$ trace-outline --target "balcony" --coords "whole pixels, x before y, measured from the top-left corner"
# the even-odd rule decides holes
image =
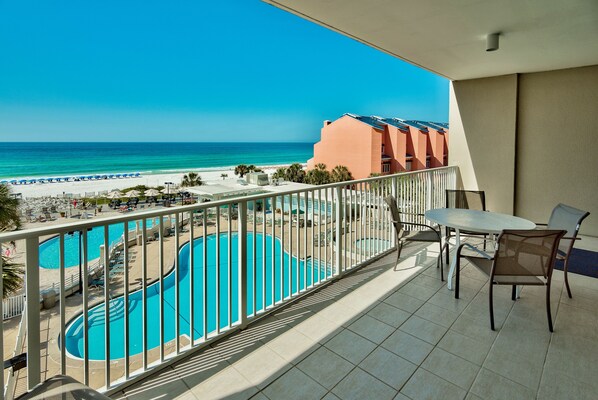
[[[5,397],[10,399],[56,374],[66,374],[114,398],[324,398],[394,398],[400,393],[408,398],[559,398],[574,392],[576,398],[591,397],[596,389],[593,378],[598,370],[594,362],[598,345],[593,304],[598,297],[598,280],[570,274],[575,294],[573,300],[564,295],[562,272],[555,272],[552,295],[556,333],[550,334],[546,328],[543,291],[525,287],[518,302],[510,301],[510,289],[496,291],[495,304],[497,331],[489,330],[486,279],[471,266],[463,265],[460,299],[456,301],[436,269],[437,245],[411,245],[404,250],[400,262],[396,264],[395,241],[383,197],[394,193],[405,212],[417,213],[444,205],[444,190],[456,186],[457,167],[448,167],[293,190],[125,215],[119,217],[2,234],[0,241],[26,240],[27,299],[23,316],[4,322],[4,358],[26,351],[28,367],[5,375]],[[40,246],[41,238],[51,237],[57,247],[58,281],[52,286],[58,293],[58,304],[40,312],[40,291],[48,242]],[[82,294],[77,293],[79,286],[72,264],[73,232],[80,232],[83,254]],[[114,242],[111,229],[124,223],[121,237]],[[102,245],[98,256],[92,245]]]

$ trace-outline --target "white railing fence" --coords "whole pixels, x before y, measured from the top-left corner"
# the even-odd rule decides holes
[[[12,318],[22,314],[25,304],[25,298],[24,294],[20,294],[3,299],[3,318],[4,320]]]
[[[84,383],[109,394],[145,377],[159,367],[243,327],[275,309],[386,254],[395,247],[395,236],[384,198],[391,194],[396,197],[403,212],[415,214],[444,205],[444,190],[455,188],[457,167],[446,167],[287,191],[279,191],[233,199],[148,211],[108,218],[1,234],[0,242],[25,239],[26,263],[27,383],[29,388],[57,373],[70,375]],[[59,235],[55,244],[58,255],[60,278],[55,287],[59,301],[53,311],[40,311],[39,238],[48,234]],[[75,285],[74,278],[65,274],[66,238],[71,231],[82,231],[83,288],[83,294],[71,296],[66,304],[66,288]],[[131,228],[141,220],[137,245],[123,247],[122,265],[111,266],[110,225],[125,223],[122,243],[130,243]],[[98,265],[103,265],[101,285],[90,285],[90,249],[105,244],[107,249]],[[88,234],[90,228],[103,232],[101,240]],[[40,334],[42,324],[45,330],[43,343]],[[409,219],[422,220],[421,216],[411,215]],[[120,274],[113,273],[118,266]]]

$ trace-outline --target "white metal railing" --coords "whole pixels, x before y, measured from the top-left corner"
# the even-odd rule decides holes
[[[25,297],[23,293],[18,295],[13,296],[3,299],[3,320],[9,319],[22,314],[25,304]]]
[[[245,326],[252,321],[320,286],[395,249],[395,236],[384,198],[393,193],[404,213],[423,213],[426,209],[444,206],[444,190],[455,188],[457,167],[445,167],[340,183],[149,211],[1,234],[0,241],[25,240],[26,264],[27,383],[29,389],[50,376],[41,375],[47,371],[71,375],[82,382],[109,394],[145,377],[157,368]],[[130,228],[140,219],[140,242],[132,247],[125,244],[122,277],[114,278],[109,267],[103,269],[103,288],[89,287],[89,273],[82,273],[83,293],[70,298],[66,305],[66,287],[71,283],[65,274],[65,237],[72,231],[81,231],[83,271],[90,271],[89,246],[110,245],[109,225],[125,223],[122,243],[130,243]],[[40,311],[40,287],[39,248],[40,236],[58,235],[59,269],[60,277],[57,283],[59,324],[55,332],[49,332],[47,342],[40,343],[40,323],[51,317]],[[91,228],[103,230],[103,243],[90,243],[87,231]],[[157,221],[158,238],[149,235],[149,220]],[[110,251],[105,251],[99,264],[109,266]],[[413,215],[408,217],[416,221],[423,217]],[[136,253],[135,261],[130,260],[131,251]],[[56,325],[45,322],[44,329]]]
[[[11,358],[21,354],[24,348],[26,335],[26,311],[24,311],[21,318],[16,336],[14,349],[12,353]],[[4,395],[6,399],[12,399],[14,395],[17,378],[17,376],[13,370],[8,373],[6,383],[4,387]]]

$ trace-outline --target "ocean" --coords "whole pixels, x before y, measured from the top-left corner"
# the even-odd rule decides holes
[[[140,172],[144,174],[153,174],[171,172],[184,172],[191,170],[235,166],[239,164],[270,165],[286,164],[295,162],[304,163],[313,156],[313,143],[198,143],[167,142],[161,143],[63,143],[50,142],[46,143],[2,143],[0,155],[0,178],[72,176],[78,174]]]

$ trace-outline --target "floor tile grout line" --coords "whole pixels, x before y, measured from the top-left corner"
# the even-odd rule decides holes
[[[542,382],[543,381],[546,369],[546,363],[548,355],[553,339],[554,333],[552,332],[549,339],[548,344],[546,348],[542,365],[542,373],[536,389],[536,394],[535,398],[538,399]],[[561,291],[559,296],[559,300],[556,307],[553,325],[556,331],[556,325],[561,303],[563,296],[563,292],[567,290],[561,286]],[[564,287],[564,281],[563,284]]]
[[[341,355],[328,348],[325,344],[334,338],[329,339],[324,343],[315,342],[327,349],[351,364],[353,368],[347,372],[347,374],[329,390],[326,393],[323,397],[324,397],[329,393],[335,394],[331,392],[348,376],[357,368],[383,384],[389,387],[396,392],[399,393],[402,388],[411,378],[413,374],[404,383],[399,390],[392,387],[371,374],[367,371],[361,368],[359,368],[359,364],[369,357],[374,351],[380,347],[382,347],[383,350],[388,351],[381,346],[382,343],[391,336],[398,330],[400,326],[395,328],[371,316],[370,317],[372,318],[392,328],[393,328],[393,332],[384,338],[379,344],[374,342],[360,334],[352,330],[347,328],[343,328],[343,330],[347,329],[358,336],[376,345],[358,364],[355,364]],[[387,298],[398,291],[402,287],[406,284],[410,282],[414,278],[420,275],[423,271],[422,269],[413,277],[408,281],[407,281],[397,289],[387,296],[379,301],[378,300],[378,304],[382,302]],[[289,372],[293,368],[298,368],[301,372],[305,373],[296,365],[290,369],[280,376],[271,382],[265,387],[261,390],[265,390],[269,386]],[[368,313],[374,307],[371,307],[361,312],[362,315],[356,320],[358,320]],[[423,306],[427,302],[423,302],[423,303],[416,311]],[[306,374],[309,378],[313,380],[313,378]],[[419,368],[419,365],[414,372]],[[341,330],[337,335],[343,331]],[[441,289],[439,288],[437,291]],[[314,353],[312,352],[310,355]],[[410,314],[413,315],[414,313]]]

